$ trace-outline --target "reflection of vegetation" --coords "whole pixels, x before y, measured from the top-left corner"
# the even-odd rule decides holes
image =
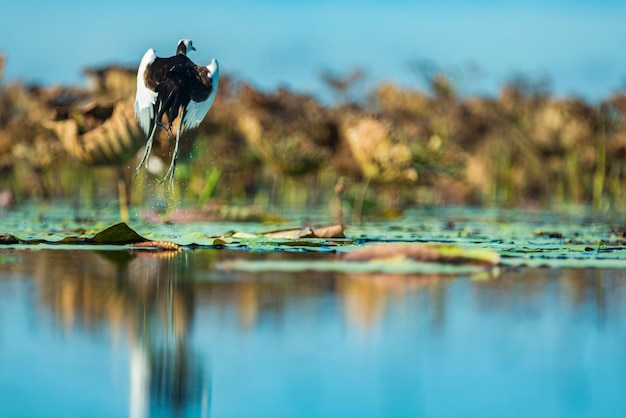
[[[214,261],[217,256],[223,261],[260,257],[252,253],[230,252],[226,250],[204,250],[165,259],[142,256],[130,256],[125,252],[102,253],[86,251],[73,252],[76,263],[68,265],[62,251],[23,252],[23,262],[0,264],[0,270],[25,271],[36,278],[40,305],[53,312],[68,333],[78,326],[98,330],[103,322],[113,331],[116,341],[125,329],[135,350],[139,348],[150,372],[150,385],[153,389],[154,402],[173,406],[198,401],[200,388],[206,386],[201,377],[205,368],[190,343],[191,326],[197,306],[209,307],[214,314],[236,312],[242,332],[266,323],[279,324],[294,316],[303,315],[311,318],[328,315],[329,302],[335,299],[341,309],[335,312],[350,325],[367,329],[378,325],[397,302],[420,295],[418,299],[429,302],[412,304],[422,315],[433,320],[433,326],[444,327],[455,276],[432,274],[397,274],[334,272],[273,271],[268,269],[256,271],[215,271]],[[516,313],[521,309],[532,311],[544,304],[545,293],[559,289],[561,299],[574,306],[593,307],[599,321],[620,313],[626,294],[623,270],[563,269],[524,269],[503,271],[499,276],[477,277],[470,286],[478,304],[486,309]],[[298,254],[275,253],[262,255],[267,262],[298,259]],[[337,259],[337,255],[307,254],[313,260]]]
[[[517,77],[504,86],[497,98],[463,97],[458,94],[457,78],[431,65],[417,63],[416,67],[428,81],[430,93],[383,83],[374,88],[365,99],[353,92],[364,74],[357,70],[344,76],[325,72],[322,79],[338,94],[338,106],[324,106],[311,97],[283,89],[264,93],[224,75],[214,108],[197,132],[185,142],[186,168],[182,166],[178,177],[180,197],[205,202],[210,196],[239,201],[256,199],[267,202],[269,197],[292,202],[328,202],[334,195],[333,190],[339,178],[347,191],[341,195],[356,211],[369,200],[399,209],[410,202],[453,203],[493,203],[504,204],[564,202],[592,203],[597,207],[624,201],[626,186],[626,128],[623,123],[626,101],[620,93],[596,105],[572,98],[551,98],[546,81]],[[1,86],[0,101],[0,188],[9,188],[18,200],[26,196],[67,196],[80,183],[79,179],[93,177],[96,185],[109,186],[114,168],[91,171],[69,163],[62,144],[67,144],[69,136],[48,130],[55,115],[75,115],[61,122],[73,122],[90,113],[83,109],[103,109],[107,102],[122,103],[132,92],[134,72],[113,67],[88,71],[92,90],[72,88],[36,88],[15,83]],[[104,147],[113,134],[92,139],[103,143],[91,144],[90,136],[76,137],[86,142],[66,151],[95,149],[107,154],[108,161],[127,167],[123,156],[111,159],[116,146]],[[155,189],[149,181],[134,189],[132,199],[139,203]],[[125,119],[126,127],[118,132],[94,126],[92,131],[122,133],[135,128]],[[161,138],[161,157],[167,159],[169,142],[166,135]],[[106,197],[117,194],[116,186],[103,193]],[[129,151],[141,145],[141,141],[124,150]],[[105,118],[102,126],[115,121]]]
[[[319,335],[309,331],[337,329],[340,341],[351,331],[364,332],[402,342],[404,338],[416,338],[411,332],[416,326],[426,331],[424,343],[458,331],[459,321],[476,321],[476,313],[511,325],[540,316],[545,312],[572,312],[600,325],[623,318],[626,283],[623,270],[563,269],[526,269],[506,271],[495,280],[473,281],[463,277],[454,279],[431,276],[350,273],[276,272],[266,271],[258,273],[215,271],[214,260],[235,258],[296,259],[302,255],[273,253],[267,254],[222,250],[186,251],[169,260],[129,255],[125,252],[101,253],[82,250],[70,253],[73,263],[67,263],[68,253],[61,251],[17,251],[18,263],[0,263],[0,275],[34,277],[33,300],[45,316],[51,314],[63,324],[63,331],[70,333],[77,328],[96,333],[111,329],[117,345],[127,333],[130,344],[131,417],[143,417],[157,411],[169,416],[183,416],[191,410],[210,408],[212,384],[218,389],[221,382],[206,376],[210,369],[196,344],[219,346],[219,352],[228,351],[239,338],[222,338],[231,333],[260,333],[281,342],[283,334],[295,332],[315,350],[327,347],[315,344]],[[336,258],[334,254],[306,254],[313,259],[326,260]],[[259,346],[250,343],[244,350],[254,350]]]
[[[202,360],[187,342],[194,313],[193,287],[187,275],[186,256],[159,258],[142,255],[131,255],[127,252],[95,252],[79,251],[73,258],[73,263],[67,263],[67,253],[62,251],[43,251],[37,253],[34,262],[24,265],[36,279],[40,305],[53,312],[67,333],[71,333],[76,326],[94,330],[104,323],[112,330],[114,339],[119,339],[124,330],[128,334],[130,343],[131,377],[131,407],[136,417],[146,416],[150,409],[170,410],[179,416],[191,405],[199,406],[208,389]]]
[[[533,355],[551,363],[553,356],[572,351],[578,360],[577,343],[609,345],[620,341],[619,333],[610,333],[623,325],[626,285],[624,269],[528,269],[508,270],[495,280],[472,281],[464,277],[445,279],[438,277],[360,273],[264,272],[260,274],[215,271],[215,260],[235,258],[302,260],[302,254],[259,253],[223,250],[186,251],[166,260],[120,252],[13,250],[17,262],[0,262],[0,273],[10,306],[13,295],[26,304],[26,311],[39,309],[41,314],[62,320],[65,332],[85,331],[96,335],[89,348],[108,343],[100,336],[112,329],[116,341],[107,342],[119,348],[120,343],[130,339],[130,417],[165,416],[187,416],[200,410],[210,417],[213,387],[222,411],[235,409],[237,390],[266,389],[267,367],[276,368],[277,377],[270,378],[269,396],[275,396],[276,378],[283,384],[307,376],[311,367],[331,367],[351,356],[368,355],[368,365],[392,360],[392,371],[417,358],[458,359],[473,358],[472,350],[504,350],[504,357],[497,357],[497,367],[511,363],[515,369]],[[27,334],[48,333],[46,320],[40,324],[27,321]],[[250,369],[256,383],[239,388],[240,371]],[[205,375],[212,369],[206,360],[212,357],[218,366],[213,381]],[[333,254],[306,254],[319,261],[337,258]],[[29,281],[25,286],[7,286],[9,280]],[[71,362],[73,367],[91,369],[83,360]],[[27,289],[26,294],[12,295],[11,289]],[[316,370],[314,376],[327,376],[327,370]],[[86,339],[67,338],[66,345]],[[438,355],[433,357],[423,350],[426,346]],[[88,384],[101,376],[89,376]],[[546,354],[545,346],[557,349]],[[233,368],[233,361],[244,363]]]

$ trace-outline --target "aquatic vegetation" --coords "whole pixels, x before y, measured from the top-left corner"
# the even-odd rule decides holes
[[[89,166],[102,165],[122,165],[135,155],[138,150],[143,146],[144,140],[135,117],[130,99],[121,101],[91,102],[71,110],[66,119],[59,115],[55,121],[43,121],[43,125],[54,131],[69,155],[77,159],[81,163]]]
[[[362,248],[349,253],[344,257],[344,260],[358,262],[376,260],[386,261],[405,260],[451,264],[473,264],[487,266],[497,265],[500,261],[499,254],[491,250],[478,248],[472,249],[464,249],[458,246],[452,244],[430,243],[392,243],[390,244],[377,244]]]
[[[282,88],[272,92],[258,91],[254,86],[225,74],[212,111],[199,127],[182,140],[176,200],[205,203],[209,196],[227,201],[302,204],[329,203],[340,196],[334,190],[341,183],[342,207],[356,218],[375,211],[400,210],[414,204],[540,205],[583,203],[604,210],[619,207],[626,197],[626,127],[623,122],[626,112],[625,96],[620,92],[595,105],[576,98],[552,98],[544,81],[518,77],[503,86],[498,97],[463,97],[458,94],[453,78],[436,72],[429,75],[430,92],[383,83],[364,94],[356,94],[355,87],[365,75],[357,70],[344,76],[323,73],[324,81],[338,94],[336,105],[324,105],[313,97]],[[110,180],[128,167],[142,144],[134,122],[121,108],[133,93],[135,72],[119,66],[84,70],[89,80],[86,87],[38,87],[14,83],[0,86],[0,189],[10,191],[16,201],[32,197],[68,197],[80,190],[80,195],[108,200],[120,193]],[[158,132],[151,169],[157,177],[171,157],[172,143],[167,132]],[[159,188],[148,179],[132,190],[129,181],[125,186],[130,204],[140,205]],[[77,168],[74,159],[85,164],[111,164],[103,169]],[[94,178],[90,186],[76,184],[78,179]],[[102,190],[98,194],[83,188]]]
[[[409,147],[405,142],[390,136],[391,130],[390,125],[370,118],[363,118],[352,123],[346,122],[344,135],[354,158],[366,179],[379,183],[395,184],[410,183],[415,184],[418,180],[418,172],[412,165],[414,158]]]
[[[256,252],[303,252],[313,254],[337,254],[340,258],[341,269],[350,267],[344,263],[365,262],[378,272],[381,265],[394,264],[397,273],[406,264],[415,273],[415,263],[432,263],[444,265],[459,264],[478,267],[498,265],[507,268],[525,266],[626,268],[626,239],[614,219],[588,215],[521,211],[478,211],[455,209],[433,211],[427,210],[410,210],[397,219],[351,225],[327,224],[320,226],[298,225],[294,218],[283,219],[281,229],[271,229],[277,220],[262,222],[191,222],[174,224],[146,223],[135,217],[129,224],[109,221],[105,218],[89,221],[62,221],[51,219],[31,220],[25,230],[21,216],[5,217],[0,235],[0,248],[34,248],[49,247],[54,249],[91,248],[162,251],[167,252],[181,249],[213,248],[232,249]]]

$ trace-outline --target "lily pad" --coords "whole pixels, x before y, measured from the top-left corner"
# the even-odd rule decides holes
[[[129,224],[119,223],[110,216],[101,216],[96,212],[67,217],[72,208],[62,210],[55,206],[23,209],[5,212],[0,225],[0,247],[35,247],[48,244],[59,250],[70,248],[88,248],[96,244],[99,249],[146,249],[165,250],[171,248],[218,248],[265,252],[303,252],[351,254],[341,263],[349,263],[351,257],[372,261],[435,261],[443,263],[475,263],[479,265],[492,265],[498,262],[505,266],[590,267],[626,268],[626,243],[620,234],[623,218],[584,212],[567,214],[544,211],[449,209],[444,208],[408,210],[403,218],[347,226],[345,230],[340,224],[329,223],[319,228],[301,226],[310,222],[309,212],[300,217],[284,212],[285,217],[294,219],[283,229],[268,230],[266,222],[204,222],[171,224],[142,222],[137,212]],[[388,251],[379,246],[397,245]]]
[[[346,261],[297,261],[232,260],[218,263],[217,268],[224,271],[254,272],[302,272],[309,271],[347,273],[377,273],[448,276],[473,275],[484,272],[484,267],[473,265],[459,265],[423,262],[412,260],[405,260],[398,262],[393,262],[373,260],[358,263]]]
[[[0,244],[11,245],[19,244],[22,245],[32,245],[49,244],[67,246],[88,244],[102,246],[117,246],[130,245],[137,249],[146,248],[163,250],[168,251],[179,250],[181,247],[174,243],[166,241],[155,241],[149,240],[139,234],[125,223],[121,222],[104,229],[91,237],[82,234],[67,236],[59,240],[31,239],[21,239],[8,234],[0,236]]]
[[[119,245],[139,243],[149,241],[140,235],[125,223],[121,222],[105,229],[95,235],[91,238],[86,238],[83,242],[94,244],[108,244]]]
[[[464,248],[459,246],[447,244],[436,244],[391,243],[393,244],[378,244],[362,248],[345,255],[344,260],[349,261],[360,262],[374,260],[412,260],[424,262],[431,262],[451,264],[464,264],[495,265],[499,263],[500,257],[498,253],[491,250],[480,248]]]

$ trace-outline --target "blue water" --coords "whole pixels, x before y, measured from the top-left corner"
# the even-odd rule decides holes
[[[625,416],[626,364],[626,272],[621,270],[571,269],[523,269],[504,271],[493,281],[475,281],[468,277],[379,276],[331,273],[242,273],[220,270],[220,262],[237,258],[273,259],[335,256],[304,254],[266,254],[221,250],[187,250],[174,257],[157,257],[144,253],[42,250],[0,250],[0,417],[127,417],[170,416],[195,417],[593,417]]]

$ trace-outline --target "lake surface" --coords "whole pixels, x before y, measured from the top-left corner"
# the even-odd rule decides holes
[[[241,272],[224,266],[236,266],[239,260],[330,260],[339,256],[333,253],[257,252],[222,249],[190,249],[174,254],[144,252],[46,249],[45,245],[38,249],[0,248],[0,417],[146,417],[150,416],[211,417],[602,417],[626,416],[626,273],[625,269],[504,267],[496,277],[480,281],[468,276],[405,275],[333,272]]]

